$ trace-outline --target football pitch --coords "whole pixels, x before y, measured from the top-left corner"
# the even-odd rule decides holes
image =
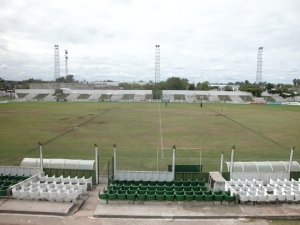
[[[221,154],[224,151],[224,161],[230,161],[231,147],[236,146],[235,161],[288,161],[291,147],[296,146],[293,160],[300,161],[300,154],[297,150],[300,146],[300,106],[274,105],[203,104],[202,108],[197,103],[169,103],[166,108],[165,103],[97,102],[20,102],[14,103],[0,104],[0,165],[11,166],[18,166],[24,157],[39,158],[39,151],[38,142],[43,143],[43,158],[81,159],[94,159],[94,144],[98,145],[100,161],[100,174],[107,174],[107,162],[113,155],[113,144],[117,144],[117,169],[151,171],[166,171],[168,165],[172,164],[172,146],[176,145],[176,164],[203,164],[203,171],[219,171]],[[226,108],[226,115],[221,111]],[[224,165],[224,171],[228,170]]]

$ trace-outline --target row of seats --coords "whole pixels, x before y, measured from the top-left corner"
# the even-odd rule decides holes
[[[40,183],[26,182],[20,186],[21,185],[16,185],[12,190],[12,197],[18,199],[27,199],[40,200],[57,201],[76,202],[76,199],[82,195],[87,193],[87,183],[62,183],[58,182],[50,183],[44,182],[46,183]]]
[[[69,177],[71,176],[65,177],[61,176],[57,177],[55,175],[51,176],[46,175],[44,176],[38,176],[39,182],[62,182],[79,183],[84,183],[92,185],[92,177],[86,179],[84,176],[80,178],[81,177]]]
[[[201,180],[190,180],[184,181],[186,180],[174,181],[167,181],[149,180],[117,180],[109,179],[109,184],[114,185],[133,185],[138,186],[143,185],[141,186],[146,186],[150,185],[153,186],[157,185],[162,186],[166,185],[167,186],[174,186],[172,185],[179,186],[205,186],[205,179]]]
[[[1,174],[0,177],[0,196],[7,196],[7,189],[11,186],[12,186],[24,180],[29,178],[29,176],[19,175],[9,175],[11,174],[5,175]]]
[[[255,180],[257,179],[249,180],[247,179],[243,180],[238,178],[238,180],[235,180],[231,179],[230,181],[226,181],[230,184],[229,185],[233,186],[236,185],[249,185],[247,186],[254,185],[263,185],[263,181],[261,180]]]
[[[263,191],[240,191],[239,194],[239,199],[241,202],[245,202],[249,201],[254,202],[267,202],[286,201],[300,201],[300,194],[295,194],[294,192],[290,191],[279,191],[275,190],[274,193],[271,194],[267,192]]]
[[[101,200],[130,200],[149,201],[153,200],[160,201],[201,201],[210,202],[217,201],[222,203],[222,201],[230,202],[234,202],[236,196],[231,196],[229,191],[225,192],[217,191],[218,192],[206,191],[174,191],[140,190],[104,190],[103,194],[99,192],[98,197]]]
[[[272,185],[289,185],[287,186],[293,185],[300,186],[300,181],[294,180],[292,177],[291,181],[290,181],[286,179],[282,180],[278,179],[276,180],[270,179],[270,182],[268,182]]]
[[[146,186],[136,186],[132,185],[128,186],[124,185],[120,186],[114,185],[107,185],[107,189],[110,190],[147,190],[151,191],[155,190],[160,191],[198,191],[207,191],[207,187],[205,186],[174,186],[176,185],[170,186],[165,186],[167,185],[161,186],[158,185],[154,186],[150,185]]]

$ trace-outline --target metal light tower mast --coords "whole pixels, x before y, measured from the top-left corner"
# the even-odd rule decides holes
[[[57,80],[55,79],[60,78],[60,70],[59,55],[59,47],[58,45],[54,45],[54,80]]]
[[[68,69],[67,65],[68,59],[68,50],[65,50],[65,74],[66,78],[68,74]]]
[[[257,59],[257,63],[256,78],[256,83],[258,84],[262,82],[262,59],[263,51],[263,47],[259,47],[258,52]]]
[[[160,82],[160,45],[155,45],[156,47],[155,62],[155,85]]]

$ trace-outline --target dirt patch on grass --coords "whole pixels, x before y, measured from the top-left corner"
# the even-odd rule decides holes
[[[61,118],[63,119],[59,119],[62,120],[68,120],[70,118]]]
[[[80,119],[83,119],[85,117],[83,116],[80,116],[76,118]]]
[[[107,124],[107,122],[101,121],[99,122],[96,123],[98,124]]]

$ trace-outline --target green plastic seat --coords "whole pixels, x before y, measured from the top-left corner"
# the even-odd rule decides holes
[[[175,186],[174,189],[176,191],[183,191],[183,187],[181,186]]]
[[[133,194],[129,194],[128,191],[126,196],[128,201],[129,200],[135,200],[136,198],[136,194],[135,193]]]
[[[126,184],[126,180],[118,180],[118,185],[120,185],[121,186]]]
[[[151,186],[156,186],[157,185],[157,181],[151,181],[150,179],[149,184]]]
[[[107,196],[108,194],[108,200],[115,200],[117,195],[116,193],[111,193],[113,194],[108,193]]]
[[[165,194],[165,199],[168,201],[174,201],[175,197],[173,193],[172,195]]]
[[[189,186],[183,186],[183,190],[186,191],[191,191],[191,187]]]
[[[197,201],[203,201],[204,197],[202,192],[194,192],[194,199]]]
[[[130,186],[129,190],[138,190],[139,188],[139,186]]]
[[[146,194],[147,190],[137,190],[137,194]]]
[[[224,197],[223,198],[223,194],[217,194],[213,193],[213,200],[216,201],[222,202]]]
[[[176,190],[175,195],[184,195],[184,192],[182,191],[177,191]]]
[[[137,191],[135,190],[127,190],[127,192],[125,193],[130,194],[136,194]]]
[[[151,190],[147,190],[146,194],[147,192],[147,195],[155,195],[155,192],[157,191]]]
[[[189,180],[187,181],[182,181],[182,186],[187,187],[191,186],[190,185],[190,181]]]
[[[165,191],[165,193],[164,191],[165,195],[174,195],[174,192],[172,191]]]
[[[185,199],[185,195],[181,194],[183,195],[179,195],[175,194],[175,197],[177,201],[184,201]]]
[[[165,190],[164,186],[157,186],[157,190],[160,191],[164,191]]]
[[[117,195],[117,199],[120,200],[126,200],[126,194],[124,194],[118,193]]]
[[[191,186],[191,190],[194,191],[200,191],[200,187],[198,186]]]
[[[148,190],[156,190],[156,185],[154,186],[148,186]]]
[[[173,186],[173,181],[165,181],[165,185],[168,186]]]
[[[159,195],[164,195],[164,191],[160,191],[156,190],[156,194]]]
[[[193,186],[198,186],[198,181],[196,180],[194,181],[190,181],[190,185]]]
[[[182,181],[174,181],[173,185],[179,187],[177,186],[182,186]]]
[[[233,196],[235,195],[231,196],[224,194],[223,197],[224,197],[224,201],[229,202],[234,202],[235,200],[235,196]]]
[[[108,197],[106,193],[100,193],[100,192],[99,190],[98,197],[98,198],[104,200],[108,199]]]
[[[139,186],[140,185],[142,181],[140,180],[135,181],[137,180],[133,181],[133,185],[135,186]]]
[[[207,191],[207,187],[205,186],[199,186],[200,190],[203,191]]]
[[[185,191],[185,200],[188,201],[193,201],[194,200],[194,196],[192,192],[187,192],[192,194],[187,194]]]
[[[139,194],[138,192],[137,196],[137,200],[144,201],[146,198],[146,193],[144,194]]]
[[[148,186],[149,182],[149,180],[142,180],[141,182],[141,186]]]
[[[128,185],[132,185],[134,182],[134,180],[126,180],[125,184]]]
[[[148,188],[148,186],[139,186],[139,190],[147,190]]]
[[[156,192],[156,200],[159,201],[164,201],[165,199],[165,195],[163,194],[157,194]]]
[[[165,181],[157,181],[157,185],[162,186],[164,186],[165,185]]]
[[[146,196],[146,200],[153,201],[151,200],[156,200],[156,194],[147,194]]]
[[[168,191],[173,191],[173,187],[171,186],[165,186],[165,189],[163,190]]]
[[[213,201],[213,195],[211,194],[204,194],[203,197],[204,201],[210,202]]]

